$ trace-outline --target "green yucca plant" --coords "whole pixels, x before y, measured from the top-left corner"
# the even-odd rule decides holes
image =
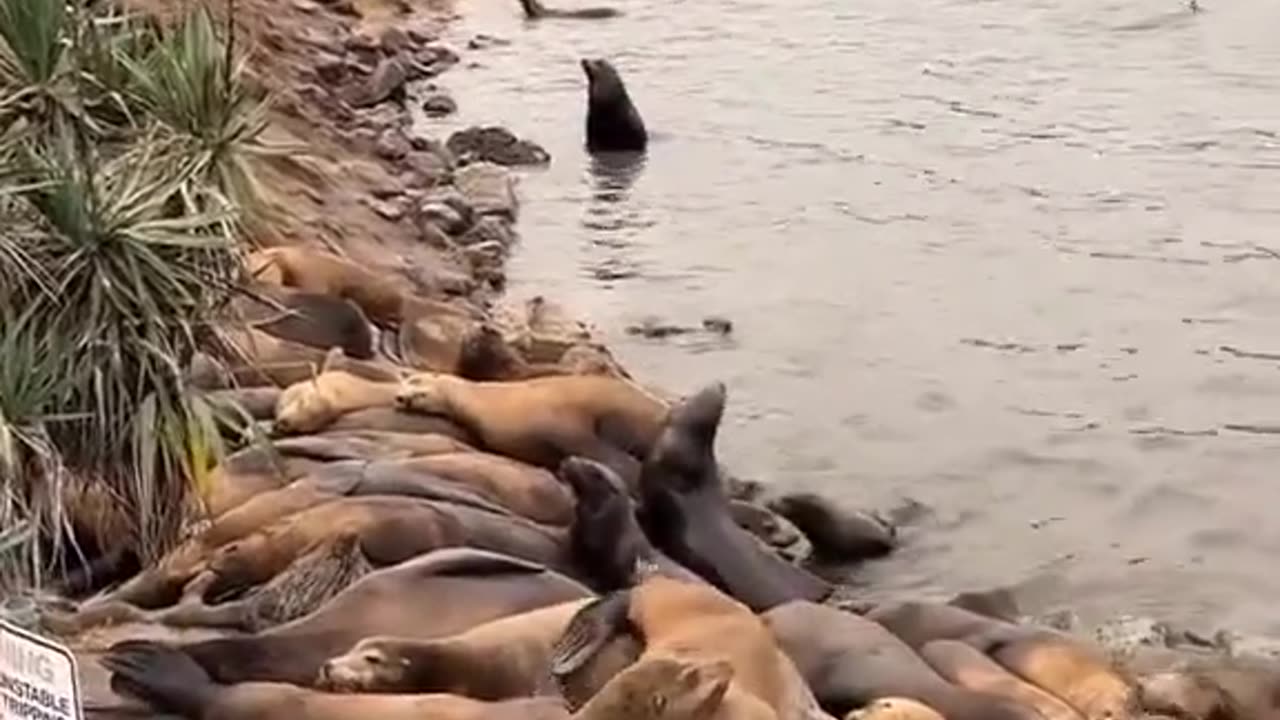
[[[184,200],[193,208],[202,208],[200,193],[209,187],[226,195],[242,212],[251,215],[269,214],[270,202],[255,169],[257,161],[272,157],[285,158],[299,153],[299,146],[268,143],[264,138],[270,99],[250,89],[246,81],[246,56],[235,50],[233,24],[228,22],[226,31],[221,33],[208,5],[197,4],[176,28],[158,30],[151,43],[153,50],[143,58],[121,57],[121,63],[130,69],[132,86],[142,107],[172,131],[173,152],[192,158],[198,167],[195,176],[205,185],[186,189]]]
[[[10,110],[17,106],[43,101],[66,101],[70,96],[69,88],[62,82],[70,72],[66,48],[66,33],[71,20],[68,8],[61,0],[0,0],[0,111]]]

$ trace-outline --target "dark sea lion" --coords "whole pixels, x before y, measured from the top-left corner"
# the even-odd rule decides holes
[[[867,705],[878,698],[897,697],[913,699],[939,711],[949,720],[1037,720],[1035,713],[1028,709],[952,685],[904,643],[883,627],[862,617],[829,607],[801,601],[780,605],[763,614],[764,622],[805,679],[824,708],[830,712],[839,715]]]
[[[1018,678],[986,655],[966,643],[952,640],[939,640],[928,643],[921,648],[920,656],[941,675],[950,682],[959,687],[1004,698],[1010,701],[1036,710],[1044,720],[1082,720],[1082,716],[1060,699]]]
[[[690,582],[704,582],[699,576],[664,555],[651,544],[636,518],[634,503],[620,477],[605,465],[584,458],[572,457],[562,462],[558,475],[573,488],[576,499],[576,517],[571,529],[571,544],[576,562],[603,591],[624,589],[642,580],[648,573],[653,572]]]
[[[550,660],[553,647],[571,619],[590,600],[580,599],[492,621],[453,636],[429,640],[410,639],[397,636],[376,636],[363,639],[347,652],[328,661],[322,667],[317,686],[345,692],[417,693],[446,692],[484,700],[496,700],[555,693],[550,674]]]
[[[815,560],[826,563],[844,563],[885,556],[896,547],[896,530],[891,525],[869,514],[840,507],[835,501],[813,493],[788,493],[767,502],[768,508],[791,521],[810,540]]]
[[[567,674],[590,662],[594,654],[618,632],[635,631],[646,645],[638,663],[653,658],[701,661],[726,661],[735,676],[715,717],[724,720],[751,718],[786,720],[826,717],[796,668],[779,647],[763,621],[746,606],[706,584],[685,582],[654,574],[629,590],[614,592],[589,603],[574,616],[556,648],[552,668],[555,675]]]
[[[520,0],[521,5],[527,19],[535,20],[545,18],[592,19],[601,19],[615,17],[621,15],[619,10],[608,7],[589,7],[569,10],[548,8],[538,0]]]
[[[231,312],[249,325],[278,337],[324,350],[339,346],[348,357],[366,360],[373,358],[373,338],[368,319],[359,306],[348,300],[324,294],[300,291],[266,284],[256,284],[232,302]]]
[[[565,457],[577,455],[604,462],[622,473],[633,472],[660,432],[667,413],[667,404],[630,381],[600,376],[559,376],[507,382],[477,382],[446,374],[418,373],[407,378],[397,401],[403,410],[450,418],[479,438],[485,449],[554,471]]]
[[[1112,720],[1133,716],[1137,706],[1135,692],[1104,658],[1100,650],[1059,632],[1045,628],[1008,623],[986,617],[957,606],[934,603],[910,602],[877,607],[867,615],[888,629],[917,651],[927,643],[936,640],[960,640],[991,656],[999,664],[1030,683],[1057,696],[1089,720]]]
[[[491,620],[592,595],[586,587],[541,565],[498,554],[469,548],[455,548],[435,551],[367,574],[310,615],[252,636],[225,638],[184,645],[182,649],[198,661],[217,681],[230,683],[253,680],[287,682],[307,687],[316,680],[321,665],[330,658],[345,652],[363,638],[376,635],[395,635],[427,639],[454,635]]]
[[[484,452],[444,453],[421,457],[377,463],[370,469],[370,473],[398,471],[428,473],[474,490],[483,496],[492,499],[516,514],[533,521],[551,526],[567,526],[573,521],[575,500],[572,492],[550,472],[503,456]]]
[[[648,136],[643,120],[631,100],[625,85],[614,66],[605,59],[582,59],[581,64],[588,81],[588,104],[586,124],[586,144],[589,152],[636,152],[646,150]]]
[[[725,405],[726,391],[722,383],[713,383],[672,408],[668,420],[640,472],[641,521],[649,538],[667,555],[759,612],[791,600],[820,600],[831,594],[831,586],[807,571],[784,560],[736,524],[730,512],[713,447]]]
[[[612,680],[578,712],[571,715],[558,698],[534,698],[489,702],[448,694],[402,695],[349,695],[318,692],[282,683],[252,682],[229,685],[218,685],[203,668],[178,651],[150,640],[136,640],[118,644],[100,661],[111,673],[112,690],[143,699],[159,711],[173,713],[195,720],[331,720],[517,720],[708,720],[715,717],[732,679],[732,672],[725,663],[688,661],[663,658],[635,664]]]
[[[381,567],[395,564],[424,553],[446,547],[473,547],[501,553],[568,571],[568,545],[550,531],[515,515],[502,515],[456,504],[398,496],[375,495],[334,499],[283,518],[254,533],[220,547],[208,559],[207,568],[215,577],[204,597],[219,597],[264,583],[335,534],[352,533],[359,538],[362,551],[374,566]]]
[[[482,323],[473,328],[462,340],[455,374],[466,379],[480,381],[507,380],[518,380],[557,375],[566,375],[571,373],[558,363],[532,363],[527,361],[504,339],[499,331],[487,323]]]

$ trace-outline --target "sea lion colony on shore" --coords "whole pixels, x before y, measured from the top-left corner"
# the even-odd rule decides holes
[[[46,612],[46,628],[71,636],[117,622],[125,636],[100,658],[117,695],[104,706],[139,702],[190,718],[344,720],[369,717],[517,718],[792,719],[848,716],[873,720],[1117,720],[1140,713],[1138,687],[1088,644],[1057,632],[974,612],[985,603],[968,593],[951,604],[907,602],[879,605],[860,615],[836,606],[837,588],[805,564],[785,560],[776,545],[807,541],[817,564],[859,562],[889,553],[898,539],[886,522],[810,494],[770,497],[733,496],[714,448],[728,393],[716,382],[672,403],[618,374],[581,374],[557,365],[550,340],[529,344],[478,321],[453,326],[548,372],[469,380],[450,366],[409,367],[374,350],[364,359],[352,358],[346,338],[363,339],[342,299],[372,319],[415,304],[384,292],[394,284],[365,269],[352,273],[341,258],[294,250],[270,294],[300,308],[338,308],[256,331],[306,350],[302,358],[271,344],[270,363],[315,362],[311,376],[274,385],[270,373],[243,373],[259,385],[219,390],[224,395],[273,391],[274,404],[258,402],[270,436],[233,454],[213,473],[206,493],[212,521],[159,561],[81,603],[76,612]],[[156,627],[209,628],[210,639],[170,643],[152,639]],[[1161,707],[1178,706],[1167,673],[1159,682]],[[250,352],[220,360],[250,370],[260,361]],[[1230,707],[1217,697],[1195,707]],[[561,340],[560,352],[585,341]]]

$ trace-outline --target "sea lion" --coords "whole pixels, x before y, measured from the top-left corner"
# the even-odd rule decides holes
[[[254,420],[270,420],[274,418],[276,406],[281,389],[273,385],[215,390],[205,392],[204,397],[213,407],[225,411],[242,411]]]
[[[483,700],[499,700],[554,692],[550,674],[550,660],[553,647],[571,619],[589,600],[580,599],[492,621],[454,636],[429,640],[410,639],[394,636],[377,636],[363,639],[347,652],[328,661],[322,666],[317,686],[344,692],[420,693],[447,692]]]
[[[418,298],[414,311],[418,314],[401,322],[396,335],[397,353],[405,364],[415,369],[436,372],[456,373],[462,364],[465,340],[479,322],[464,311],[456,309],[446,303]],[[425,303],[435,303],[429,307]]]
[[[269,385],[286,386],[313,376],[324,369],[341,370],[373,381],[395,381],[401,373],[395,366],[377,359],[363,360],[346,356],[341,347],[332,347],[327,350],[284,339],[252,327],[216,328],[209,342],[212,355],[198,355],[193,358],[188,373],[190,382],[198,388],[208,390]]]
[[[401,389],[400,383],[391,382],[373,382],[343,371],[324,371],[315,377],[287,386],[278,398],[274,428],[277,434],[304,434],[322,430],[344,414],[362,409],[394,406]]]
[[[989,657],[968,644],[952,640],[939,640],[925,644],[920,650],[920,656],[936,671],[954,685],[971,690],[1001,697],[1036,710],[1044,720],[1082,720],[1082,716],[1063,701],[1044,691],[1016,677]]]
[[[932,640],[961,640],[989,655],[1002,666],[1032,684],[1055,695],[1089,720],[1111,720],[1133,716],[1137,705],[1135,692],[1123,678],[1110,667],[1100,651],[1062,633],[1045,628],[1013,624],[992,619],[955,606],[936,603],[909,602],[874,608],[867,616],[888,629],[917,651]]]
[[[620,477],[607,466],[585,458],[571,457],[562,462],[557,475],[573,489],[576,500],[576,518],[571,529],[571,546],[578,565],[584,569],[600,590],[609,591],[627,588],[641,581],[647,573],[654,572],[693,583],[704,582],[699,576],[664,555],[650,543],[636,517],[634,503]]]
[[[569,569],[567,544],[552,532],[516,516],[499,514],[461,505],[401,496],[374,495],[334,499],[285,517],[249,535],[220,547],[208,558],[207,569],[215,576],[204,594],[205,598],[218,597],[268,581],[292,562],[340,532],[358,535],[362,551],[377,568],[395,564],[432,550],[447,547],[477,547],[544,564],[555,569]]]
[[[714,446],[726,399],[725,385],[717,382],[705,387],[674,407],[649,456],[644,461],[640,475],[641,521],[649,538],[667,555],[759,612],[790,600],[820,600],[831,594],[831,586],[802,568],[788,563],[735,523],[719,473]]]
[[[648,136],[643,120],[631,100],[626,87],[614,66],[609,61],[602,59],[582,59],[580,62],[588,81],[588,105],[586,123],[586,144],[589,152],[643,151],[647,148]]]
[[[557,363],[530,363],[520,356],[502,336],[500,332],[487,323],[476,325],[462,340],[456,367],[456,374],[466,379],[479,381],[502,380],[519,380],[556,375],[568,375],[569,371]]]
[[[896,528],[874,515],[855,510],[844,508],[834,501],[814,493],[798,492],[783,495],[767,502],[766,507],[791,521],[808,539],[812,547],[814,559],[821,563],[845,563],[880,557],[889,554],[897,545]]]
[[[491,451],[552,470],[567,456],[578,455],[604,462],[624,474],[633,474],[660,431],[668,410],[665,403],[629,381],[599,376],[560,376],[508,382],[476,382],[445,374],[419,373],[407,378],[396,402],[406,411],[449,417],[480,439],[483,446]]]
[[[250,254],[246,260],[247,270],[257,281],[295,288],[303,292],[327,295],[334,298],[348,299],[360,307],[371,320],[382,326],[396,326],[401,319],[402,306],[407,289],[405,284],[392,274],[374,272],[352,261],[327,252],[295,246],[267,248]]]
[[[526,19],[535,20],[549,17],[554,18],[581,19],[601,19],[615,17],[621,14],[617,9],[608,7],[589,7],[569,10],[548,8],[538,0],[520,0]]]
[[[217,680],[228,683],[256,680],[286,682],[307,687],[316,680],[322,663],[346,651],[364,637],[393,634],[424,639],[453,635],[494,619],[589,596],[591,592],[583,585],[540,564],[470,548],[452,548],[427,553],[392,567],[376,570],[361,578],[310,615],[252,636],[217,639],[183,645],[182,650],[194,658]]]
[[[827,717],[789,658],[780,650],[765,624],[748,607],[706,584],[684,582],[653,573],[631,589],[611,593],[585,605],[570,622],[554,651],[552,669],[554,676],[566,675],[589,663],[596,652],[618,632],[634,630],[644,640],[645,648],[638,662],[660,657],[691,660],[727,661],[735,676],[715,717],[724,720],[744,718],[792,720]]]
[[[889,697],[877,699],[865,707],[854,710],[845,715],[843,720],[949,720],[934,709],[920,702],[906,698]]]
[[[1037,720],[1036,714],[1028,709],[952,685],[904,643],[878,624],[854,614],[821,605],[800,601],[780,605],[763,614],[763,621],[809,685],[823,707],[831,713],[839,715],[864,706],[879,698],[900,697],[918,701],[938,710],[949,720]]]
[[[216,683],[206,670],[178,651],[149,640],[133,640],[118,644],[100,661],[111,673],[111,688],[117,692],[142,698],[158,711],[174,713],[193,720],[269,720],[287,715],[294,720],[421,720],[426,717],[435,720],[709,720],[717,714],[732,680],[732,670],[724,663],[659,658],[634,665],[610,681],[581,710],[571,715],[558,698],[530,698],[491,702],[445,694],[405,695],[349,695],[318,692],[282,683],[258,682],[223,685]]]
[[[503,456],[485,452],[473,451],[469,452],[447,453],[394,461],[394,468],[431,474],[473,489],[485,497],[491,498],[516,514],[538,523],[554,526],[568,526],[574,518],[574,495],[550,472]],[[381,471],[383,466],[391,463],[377,463],[370,472]]]
[[[395,407],[372,407],[343,414],[326,427],[322,434],[340,431],[364,431],[391,432],[422,435],[431,434],[445,435],[476,448],[480,443],[472,434],[451,419],[438,416],[429,416],[402,411]]]
[[[373,358],[373,338],[368,319],[360,308],[349,300],[325,294],[299,291],[260,283],[233,299],[230,310],[233,316],[256,328],[280,338],[325,350],[340,346],[348,357],[367,360]]]
[[[642,152],[649,144],[649,135],[640,116],[640,112],[632,102],[626,86],[618,72],[608,60],[583,58],[581,62],[582,72],[586,73],[586,149],[590,152]]]

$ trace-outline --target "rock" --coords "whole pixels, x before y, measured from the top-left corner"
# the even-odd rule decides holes
[[[380,157],[393,161],[402,159],[409,154],[411,147],[409,140],[401,131],[395,128],[390,128],[381,133],[375,144],[375,153]]]
[[[676,325],[663,322],[654,317],[646,317],[640,323],[627,326],[624,331],[628,334],[642,336],[648,338],[663,338],[692,332],[693,328]]]
[[[601,375],[620,378],[629,378],[630,376],[603,346],[590,343],[579,343],[568,348],[561,356],[559,360],[560,365],[572,374],[585,375]]]
[[[447,252],[451,252],[457,250],[457,246],[449,236],[435,224],[429,223],[422,223],[418,225],[420,241],[431,247]]]
[[[457,103],[452,97],[443,91],[438,91],[428,95],[423,101],[422,108],[427,116],[435,118],[446,116],[457,111]]]
[[[455,172],[455,186],[478,215],[494,214],[501,215],[514,222],[517,214],[518,204],[513,179],[509,171],[502,166],[488,162],[477,162],[461,168]]]
[[[384,30],[380,38],[379,43],[381,50],[387,55],[393,55],[410,50],[415,43],[411,39],[408,33],[395,26],[390,26]]]
[[[476,221],[474,210],[467,200],[456,188],[444,188],[430,193],[424,198],[418,208],[417,217],[419,223],[434,224],[449,235],[458,235],[467,231]]]
[[[530,141],[519,139],[507,129],[497,126],[474,126],[454,133],[447,141],[446,145],[462,164],[479,161],[484,161],[509,166],[545,164],[550,161],[550,155],[544,148]]]
[[[1233,657],[1247,660],[1275,662],[1280,660],[1280,641],[1269,638],[1257,636],[1247,636],[1234,632],[1220,631],[1215,634],[1215,643]]]
[[[505,286],[506,280],[505,270],[506,248],[500,242],[484,242],[465,247],[463,251],[475,277],[482,282],[487,283],[496,289],[500,289]]]
[[[443,158],[440,154],[428,151],[413,150],[405,159],[405,163],[410,169],[412,176],[407,184],[412,187],[423,188],[431,188],[448,183],[452,175],[452,167],[446,154]]]
[[[313,69],[318,79],[330,85],[338,85],[346,79],[347,73],[347,65],[344,59],[328,53],[317,53],[316,60],[313,64]]]
[[[733,327],[732,320],[719,316],[710,316],[703,319],[702,324],[703,328],[708,331],[725,335],[731,334]]]
[[[509,45],[510,41],[498,37],[485,34],[478,34],[468,41],[468,49],[476,50],[500,46]]]
[[[348,103],[357,108],[371,107],[394,97],[402,97],[408,77],[404,61],[397,56],[383,59],[377,66],[369,80],[359,82],[350,88],[347,99]]]
[[[367,203],[378,215],[390,221],[395,222],[403,218],[406,213],[405,203],[388,200],[381,200],[374,198],[369,198]]]
[[[483,216],[459,237],[458,241],[463,247],[493,242],[499,244],[504,248],[508,248],[514,243],[515,233],[509,222],[498,217],[492,216]]]
[[[1093,634],[1095,641],[1114,656],[1132,656],[1141,646],[1158,647],[1167,646],[1170,635],[1168,626],[1151,618],[1126,615],[1122,615],[1103,622],[1094,629]]]

